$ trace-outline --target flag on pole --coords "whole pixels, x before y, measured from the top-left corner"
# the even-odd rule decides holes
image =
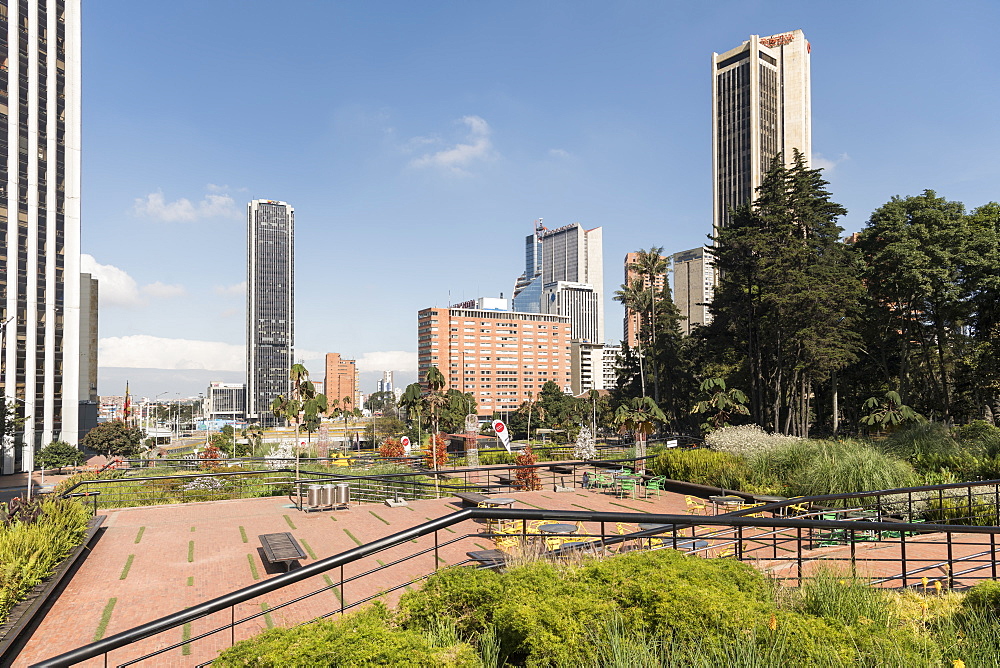
[[[128,381],[127,380],[123,408],[123,414],[122,421],[127,423],[131,416],[132,408],[132,404]]]

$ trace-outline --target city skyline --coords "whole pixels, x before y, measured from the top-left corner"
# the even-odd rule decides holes
[[[825,167],[833,197],[851,211],[842,223],[849,233],[861,229],[870,212],[890,198],[931,188],[970,207],[995,199],[998,135],[989,113],[997,98],[985,48],[999,11],[985,2],[946,9],[927,2],[823,7],[721,3],[716,10],[645,3],[582,12],[568,3],[427,9],[397,3],[289,5],[278,15],[251,1],[239,15],[218,6],[183,1],[167,6],[108,2],[84,7],[85,119],[83,268],[101,279],[101,394],[118,394],[129,377],[135,392],[151,395],[190,384],[196,394],[211,380],[242,380],[243,334],[240,203],[263,195],[296,202],[300,243],[298,261],[298,356],[317,374],[328,349],[357,359],[366,393],[385,369],[396,371],[399,386],[415,378],[413,311],[503,292],[523,269],[524,234],[538,217],[551,229],[577,222],[586,228],[604,226],[604,251],[611,259],[656,244],[668,254],[700,246],[712,228],[710,57],[756,35],[802,29],[812,45],[813,165]],[[293,45],[250,45],[244,38],[266,15],[276,31],[300,34]],[[610,300],[618,281],[604,285],[608,342],[621,338],[619,306]],[[904,56],[930,37],[950,47],[919,67]],[[243,104],[245,89],[263,95],[268,80],[282,81],[271,89],[272,104]],[[870,68],[873,61],[891,66],[891,77]],[[934,85],[947,85],[947,95],[934,94]],[[405,20],[385,21],[395,10]]]

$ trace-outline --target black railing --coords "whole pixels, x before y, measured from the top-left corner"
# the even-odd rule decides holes
[[[692,554],[750,561],[793,585],[810,576],[815,564],[841,563],[857,573],[859,565],[883,569],[873,583],[907,587],[934,569],[942,572],[949,587],[998,576],[997,536],[1000,527],[967,526],[860,519],[828,519],[814,513],[801,517],[745,517],[733,514],[708,516],[513,509],[469,508],[396,533],[114,635],[36,664],[37,668],[69,665],[100,656],[122,667],[203,641],[200,660],[211,660],[214,651],[232,644],[255,632],[252,622],[281,612],[287,622],[297,624],[343,612],[411,586],[439,568],[441,549],[461,543],[481,548],[479,541],[490,540],[512,552],[510,542],[520,545],[541,545],[554,557],[582,549],[605,554],[630,550],[681,547]],[[575,545],[551,544],[534,523],[549,521],[579,523],[572,537]],[[256,605],[253,614],[237,616],[237,606],[306,581],[315,578],[307,588],[296,587],[286,601],[268,606]],[[345,577],[345,567],[399,546],[412,550],[375,567]],[[945,553],[921,557],[906,550],[916,536],[936,536]],[[200,620],[206,620],[206,629],[178,642],[159,640],[139,643]],[[347,603],[344,587],[358,584],[377,573],[379,588]],[[392,567],[424,558],[423,575],[406,575],[394,581],[388,573]],[[863,541],[880,539],[883,547],[898,546],[898,554],[892,549],[860,555],[856,547]],[[471,533],[459,533],[451,528],[471,519],[489,523],[485,529]],[[317,603],[319,612],[294,607],[304,602]],[[433,536],[433,545],[409,545],[426,536]],[[337,603],[316,598],[329,591],[337,595]],[[639,531],[639,523],[659,526]],[[818,499],[801,499],[810,504]]]

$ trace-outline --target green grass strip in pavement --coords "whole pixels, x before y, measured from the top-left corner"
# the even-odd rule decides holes
[[[121,580],[125,580],[129,572],[133,562],[135,555],[130,553],[127,558],[126,562],[122,571],[119,578]]]
[[[194,548],[195,544],[193,540],[190,540],[188,547],[188,555],[187,559],[190,564],[194,561]]]
[[[376,561],[380,566],[385,567],[386,565],[384,562],[379,559],[376,559]]]
[[[243,543],[248,543],[248,537],[245,529],[243,526],[239,526],[241,537]]]
[[[339,588],[335,586],[331,578],[327,574],[323,574],[323,578],[329,587],[333,588],[332,590],[337,597],[340,602],[343,603],[343,600]]]
[[[377,514],[373,511],[370,510],[369,513],[382,522],[387,525],[390,525],[391,523]]]
[[[296,525],[295,525],[290,517],[287,514],[283,516],[286,522],[290,527],[292,529],[297,529]]]
[[[473,544],[483,550],[485,550],[492,549],[475,542],[473,543]]]
[[[544,495],[538,495],[541,496],[543,498],[550,499],[551,501],[552,497]]]
[[[305,548],[310,557],[314,560],[318,559],[318,558],[311,547],[308,543],[304,538],[300,538],[299,541]]]
[[[335,516],[331,515],[330,517],[334,522],[338,521],[338,520]]]
[[[134,541],[135,544],[138,544],[140,542],[146,527],[145,526],[141,526],[138,531]]]
[[[349,530],[345,528],[344,531],[355,543],[359,546],[363,545],[364,543],[354,536]]]
[[[633,511],[638,512],[649,514],[649,511],[624,505],[619,503],[613,502],[609,502],[610,505],[612,505],[628,509]]]
[[[454,530],[448,527],[442,527],[446,530],[452,533],[456,533]],[[425,518],[429,521],[433,521],[433,518],[427,517]]]
[[[193,527],[190,527],[190,532],[194,532],[196,531],[196,527],[195,526],[191,526]]]
[[[569,504],[572,506],[590,511],[595,512],[600,512],[595,509],[587,507],[582,505],[576,504]]]
[[[268,603],[261,603],[261,608],[264,613],[264,617],[265,623],[268,629],[274,628],[274,624],[273,620],[268,612],[269,608]]]
[[[519,502],[537,509],[547,510],[547,508],[546,508],[529,503],[520,499],[518,499]]]
[[[415,512],[417,511],[413,508],[409,506],[404,506],[404,507],[413,512]]]
[[[247,556],[252,576],[254,580],[258,580],[260,577],[256,565],[255,561],[252,554],[247,554]]]
[[[194,584],[194,576],[188,576],[186,586],[193,586]]]
[[[439,556],[436,557],[437,561],[438,561],[442,563],[447,564],[448,562]]]
[[[93,639],[94,642],[102,639],[110,621],[117,599],[113,597],[108,600],[108,602],[104,608],[98,625],[95,631]]]
[[[183,626],[182,635],[182,641],[188,641],[191,636],[191,624],[186,622]],[[186,656],[190,655],[191,651],[191,647],[190,643],[186,642],[182,647],[182,655]]]

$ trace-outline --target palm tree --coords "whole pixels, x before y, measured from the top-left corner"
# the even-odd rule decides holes
[[[597,434],[596,423],[596,406],[600,395],[599,391],[595,389],[591,389],[588,393],[588,397],[592,403],[592,433],[596,441]]]
[[[617,408],[612,421],[619,426],[621,432],[632,432],[636,442],[637,472],[645,471],[646,437],[655,430],[655,424],[665,422],[667,418],[651,397],[635,397],[624,402]]]
[[[644,289],[648,288],[648,297],[645,304],[649,311],[648,325],[649,329],[649,347],[655,350],[656,342],[656,279],[665,274],[668,266],[668,260],[662,256],[663,248],[654,246],[647,250],[639,250],[635,262],[629,265],[629,269],[633,270],[639,277]],[[653,369],[654,393],[655,400],[659,403],[659,377],[654,363]]]
[[[406,411],[406,415],[409,420],[412,420],[415,414],[418,422],[418,435],[417,444],[421,443],[420,426],[420,409],[423,402],[422,396],[422,391],[419,383],[412,383],[406,387],[400,399],[399,404]]]
[[[293,420],[295,424],[296,479],[299,479],[300,465],[299,429],[303,421],[310,419],[317,419],[320,415],[328,410],[326,396],[316,393],[314,385],[309,381],[309,373],[303,364],[294,364],[289,371],[291,390],[290,398],[280,395],[272,401],[270,408],[278,420]]]
[[[426,378],[425,378],[429,391],[426,402],[431,411],[434,428],[434,433],[437,434],[439,429],[439,415],[440,409],[446,404],[446,397],[441,391],[446,383],[445,378],[436,366],[430,366],[427,371]]]
[[[640,384],[643,398],[646,396],[646,391],[643,358],[642,333],[649,295],[646,291],[642,279],[635,279],[630,283],[622,284],[614,295],[614,299],[639,316],[639,331],[637,335],[637,343],[640,374]]]

